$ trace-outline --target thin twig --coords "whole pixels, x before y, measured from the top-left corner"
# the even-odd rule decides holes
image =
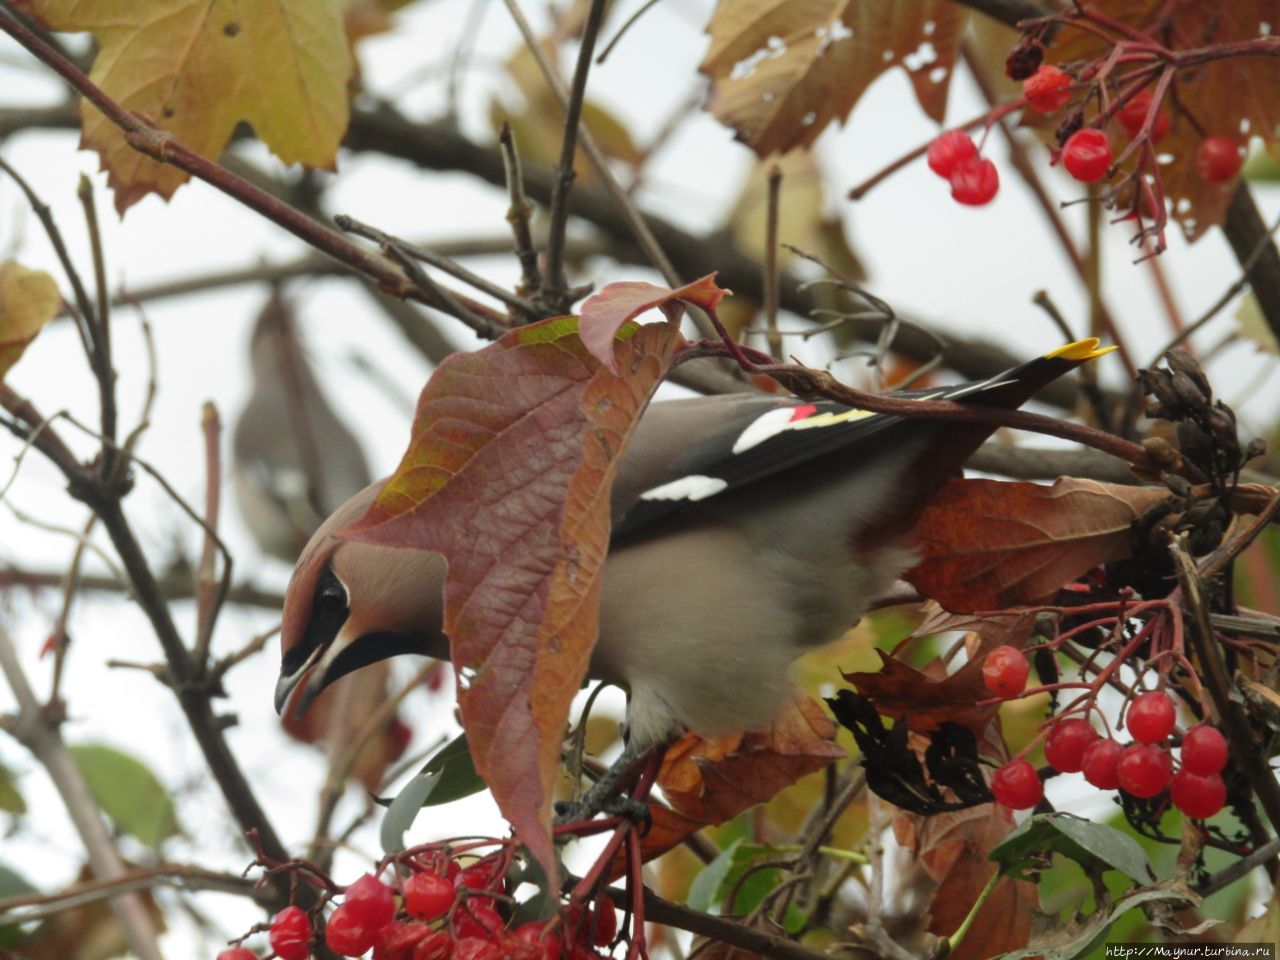
[[[1278,218],[1257,241],[1241,265],[1241,274],[1205,312],[1193,322],[1185,326],[1153,357],[1148,366],[1154,368],[1168,351],[1179,346],[1206,325],[1240,293],[1251,281],[1251,277],[1254,267],[1269,248],[1272,248],[1271,238],[1280,228],[1280,218]]]
[[[1035,198],[1053,233],[1089,293],[1091,307],[1099,323],[1125,365],[1127,376],[1132,380],[1136,375],[1136,367],[1110,311],[1102,300],[1096,277],[1092,275],[1097,266],[1096,245],[1091,245],[1089,256],[1082,256],[1041,178],[1038,167],[1032,161],[1024,144],[1001,117],[996,123],[1010,148],[1010,160]],[[965,41],[961,48],[965,62],[989,107],[995,108],[999,99],[995,86],[980,56],[975,53],[971,43]],[[1091,231],[1096,230],[1096,224],[1091,223]],[[1091,242],[1097,238],[1091,233]],[[1097,211],[1096,203],[1091,209]]]
[[[1201,672],[1234,757],[1246,777],[1274,830],[1280,830],[1280,787],[1257,745],[1246,715],[1232,694],[1233,688],[1216,634],[1209,619],[1207,598],[1202,591],[1204,572],[1197,569],[1188,550],[1185,533],[1173,537],[1170,544],[1182,602],[1192,621],[1186,635],[1195,643]]]
[[[781,337],[778,332],[778,248],[780,195],[783,175],[780,166],[775,163],[770,165],[767,176],[767,196],[763,277],[765,319],[768,332],[767,337],[768,351],[775,357],[783,357]]]
[[[219,522],[221,487],[221,461],[220,452],[221,424],[216,406],[210,401],[205,401],[202,410],[201,427],[204,440],[205,466],[205,486],[204,534],[201,557],[197,571],[197,614],[196,637],[193,654],[197,670],[204,670],[207,663],[216,618],[230,584],[229,575],[219,579],[216,574],[217,560],[216,530]]]
[[[582,146],[607,192],[612,198],[626,225],[626,230],[643,251],[646,260],[663,275],[665,281],[672,289],[681,286],[683,281],[656,237],[654,231],[625,190],[618,182],[607,159],[588,129],[584,127],[579,134]],[[557,73],[547,59],[532,29],[515,0],[503,0],[535,62],[562,109],[567,109],[568,94]],[[690,311],[690,317],[702,336],[713,336],[710,322],[698,311]],[[554,190],[554,178],[550,186]],[[695,272],[691,276],[701,275]]]
[[[595,61],[597,65],[603,65],[613,50],[630,29],[650,10],[658,4],[661,0],[646,0],[618,29],[612,38],[607,42]]]
[[[515,251],[521,267],[522,277],[519,289],[522,294],[531,295],[537,293],[542,281],[538,265],[538,255],[532,237],[530,222],[533,206],[525,194],[522,168],[515,136],[508,123],[504,122],[499,133],[499,145],[503,160],[509,199],[509,205],[506,218],[512,229],[515,241]]]
[[[318,860],[332,821],[333,816],[351,770],[372,741],[383,732],[408,694],[419,688],[436,665],[428,661],[392,696],[383,701],[367,718],[343,750],[332,753],[325,781],[321,790],[317,823],[306,859]]]
[[[605,0],[591,0],[586,21],[580,38],[578,57],[567,100],[563,107],[565,114],[560,155],[550,205],[546,269],[539,295],[556,313],[567,312],[569,307],[567,282],[564,266],[564,245],[569,215],[568,196],[576,176],[574,168],[582,109],[591,62],[603,17]]]
[[[90,324],[96,325],[96,353],[90,357],[99,386],[101,408],[100,419],[102,433],[114,445],[117,435],[117,408],[110,331],[110,305],[106,278],[105,257],[91,182],[88,177],[82,174],[78,186],[77,193],[85,215],[89,236],[95,281],[96,298],[94,312],[86,317]],[[104,477],[111,477],[116,468],[116,455],[113,449],[103,448],[101,468]]]
[[[186,892],[209,891],[236,895],[259,901],[265,906],[270,904],[253,881],[236,875],[221,873],[194,865],[167,863],[153,866],[132,868],[121,877],[108,880],[95,879],[77,883],[51,894],[24,894],[0,899],[0,927],[40,920],[70,909],[96,903],[122,894],[162,887],[171,887]]]
[[[50,692],[47,703],[51,707],[59,703],[61,694],[61,683],[64,675],[65,661],[70,642],[70,636],[67,628],[72,607],[79,590],[83,563],[93,529],[97,521],[96,515],[91,513],[77,542],[64,579],[62,604],[52,632],[54,646],[54,662]]]
[[[451,275],[523,314],[529,319],[539,318],[538,310],[530,302],[477,274],[448,257],[393,236],[349,216],[341,215],[333,219],[340,228],[379,243],[385,249],[391,247]]]
[[[224,167],[199,155],[169,134],[146,123],[142,118],[119,105],[75,66],[13,16],[4,6],[0,6],[0,28],[61,76],[123,131],[128,145],[157,162],[173,165],[209,184],[341,263],[381,284],[392,293],[449,309],[448,301],[440,299],[431,288],[419,289],[393,260],[373,254]],[[501,328],[503,317],[484,305],[454,293],[451,301],[462,304],[471,315],[480,315]]]

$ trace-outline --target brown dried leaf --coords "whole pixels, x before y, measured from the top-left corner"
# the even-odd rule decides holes
[[[983,805],[927,818],[901,813],[894,821],[895,834],[912,849],[939,884],[930,904],[930,933],[946,938],[958,929],[998,866],[987,857],[1015,826],[1008,811],[996,805]],[[998,883],[975,918],[973,929],[949,957],[976,960],[1024,948],[1030,940],[1032,911],[1040,906],[1035,884],[1003,877]]]
[[[1052,485],[971,479],[950,481],[924,511],[918,532],[924,560],[904,577],[922,593],[956,613],[990,610],[1043,601],[1066,583],[1099,564],[1123,558],[1129,554],[1129,526],[1155,504],[1171,495],[1163,488],[1125,486],[1072,478],[1061,478]]]
[[[907,70],[922,109],[940,124],[944,115],[952,67],[967,15],[956,5],[938,0],[892,3],[863,0],[720,0],[708,28],[712,41],[700,69],[713,83],[708,109],[761,157],[809,145],[835,119],[843,121],[872,80],[899,64]]]
[[[909,651],[902,647],[892,656],[878,650],[882,663],[880,671],[847,673],[843,677],[871,701],[879,714],[905,722],[914,733],[929,733],[945,722],[959,723],[981,736],[999,709],[999,703],[981,703],[993,699],[982,678],[983,659],[990,650],[1006,644],[1021,648],[1029,637],[1035,618],[1026,616],[1018,618],[999,617],[973,622],[973,631],[965,636],[966,664],[949,676],[945,662],[936,657],[920,671],[899,659]],[[925,636],[923,629],[916,636]]]

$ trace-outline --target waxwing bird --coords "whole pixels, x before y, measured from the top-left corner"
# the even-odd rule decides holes
[[[325,398],[295,332],[287,303],[274,291],[255,324],[250,346],[252,385],[250,397],[235,426],[233,438],[233,486],[240,511],[259,546],[267,553],[292,564],[326,516],[368,484],[372,478],[359,442],[338,417]]]
[[[628,690],[628,750],[643,750],[686,728],[705,735],[766,727],[792,694],[787,667],[806,650],[838,639],[914,561],[911,532],[929,499],[993,431],[993,426],[876,414],[826,401],[737,394],[651,403],[622,456],[611,498],[612,535],[603,573],[599,635],[588,673]],[[441,631],[444,559],[438,554],[337,539],[335,533],[361,517],[382,486],[375,483],[338,509],[312,538],[298,561],[286,594],[282,628],[282,665],[275,698],[278,709],[300,683],[306,701],[340,676],[367,664],[404,652],[448,657],[448,643]],[[895,395],[1013,408],[1071,368],[1106,353],[1094,339],[1073,343],[983,382]]]

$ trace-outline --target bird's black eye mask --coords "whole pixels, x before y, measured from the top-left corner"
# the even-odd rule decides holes
[[[349,615],[349,609],[346,589],[327,564],[317,582],[317,587],[313,596],[311,615],[301,641],[283,655],[281,665],[281,674],[291,677],[319,648],[326,647],[337,635]]]

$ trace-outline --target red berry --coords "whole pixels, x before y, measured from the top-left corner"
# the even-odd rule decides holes
[[[1069,173],[1078,180],[1085,183],[1091,183],[1101,179],[1106,175],[1112,160],[1111,146],[1105,133],[1092,127],[1076,131],[1067,141],[1062,152],[1062,161]]]
[[[1207,776],[1220,773],[1226,765],[1228,757],[1228,748],[1224,737],[1216,728],[1205,724],[1198,724],[1190,729],[1183,738],[1181,752],[1182,769],[1196,775]]]
[[[1174,728],[1176,711],[1173,703],[1163,691],[1150,691],[1138,695],[1130,705],[1126,717],[1126,728],[1136,741],[1147,744],[1159,743],[1167,738]]]
[[[342,903],[338,906],[329,917],[325,931],[325,943],[332,950],[341,956],[358,957],[368,951],[374,944],[378,928],[364,924],[359,917],[359,904]]]
[[[429,938],[438,934],[429,927],[418,923],[403,923],[394,921],[385,925],[378,930],[375,939],[373,960],[415,960],[415,948]],[[448,954],[444,954],[439,960],[446,960]],[[449,939],[447,933],[441,933],[444,938]],[[453,945],[449,940],[449,952]]]
[[[474,898],[454,912],[453,922],[454,932],[459,940],[470,937],[475,938],[486,938],[503,929],[505,925],[501,916],[491,904],[479,898]]]
[[[391,889],[372,875],[366,874],[347,887],[344,895],[343,904],[350,915],[362,925],[375,930],[390,922],[394,917],[396,911],[394,895]]]
[[[999,189],[999,178],[997,169],[990,159],[975,157],[958,164],[949,178],[952,197],[956,202],[966,205],[977,206],[984,205],[994,198]]]
[[[1216,773],[1206,776],[1198,775],[1182,769],[1172,777],[1171,794],[1174,805],[1189,817],[1201,819],[1213,816],[1226,804],[1226,788],[1222,777]]]
[[[987,688],[998,695],[1007,698],[1023,691],[1029,671],[1029,663],[1023,651],[1008,645],[1003,645],[989,652],[985,658],[982,670],[984,682]]]
[[[541,960],[560,960],[562,953],[562,945],[558,932],[545,933],[545,923],[533,921],[523,924],[514,931],[515,937],[528,943],[541,948]]]
[[[1231,138],[1216,136],[1205,139],[1198,147],[1195,160],[1198,173],[1204,179],[1212,183],[1223,183],[1234,179],[1244,161],[1240,144]]]
[[[977,156],[977,148],[968,134],[961,130],[950,130],[942,133],[930,143],[927,153],[927,163],[931,170],[941,177],[949,178],[959,164]]]
[[[1025,809],[1035,806],[1043,797],[1043,786],[1033,766],[1025,760],[1015,760],[1004,765],[995,772],[991,785],[992,792],[997,802],[1011,809]]]
[[[1117,766],[1123,752],[1123,747],[1112,739],[1101,739],[1088,746],[1083,753],[1082,768],[1086,782],[1102,790],[1113,790],[1119,786]]]
[[[504,952],[501,946],[492,940],[475,937],[460,937],[454,944],[453,960],[504,960]]]
[[[252,951],[243,947],[234,947],[222,951],[217,955],[216,960],[258,960],[257,955]]]
[[[474,890],[495,890],[499,886],[498,865],[495,861],[481,861],[463,870],[454,878],[455,887],[467,887]]]
[[[1116,114],[1116,118],[1131,140],[1136,137],[1144,125],[1153,100],[1152,91],[1143,90],[1132,97]],[[1171,122],[1169,112],[1160,108],[1151,126],[1151,140],[1156,143],[1168,133]]]
[[[271,923],[269,931],[269,943],[273,951],[283,960],[306,960],[313,935],[312,925],[306,913],[298,906],[290,906],[276,914]]]
[[[427,934],[415,947],[412,954],[412,960],[449,960],[454,956],[455,942],[448,932],[443,930],[428,930]]]
[[[593,943],[597,946],[605,946],[612,942],[617,933],[618,927],[616,911],[612,902],[607,895],[602,892],[597,896],[594,908],[586,927],[588,931],[594,931]]]
[[[1116,768],[1116,772],[1120,787],[1128,793],[1138,798],[1149,798],[1158,794],[1168,786],[1172,772],[1171,761],[1167,752],[1149,744],[1135,743],[1125,748]]]
[[[1050,765],[1060,772],[1069,773],[1078,772],[1083,769],[1085,750],[1098,739],[1099,735],[1087,721],[1081,718],[1069,718],[1055,723],[1047,738],[1045,746],[1045,756]]]
[[[1039,112],[1048,113],[1055,111],[1066,105],[1071,97],[1070,87],[1073,82],[1073,77],[1053,65],[1041,65],[1034,75],[1023,80],[1024,94],[1029,104]]]
[[[403,882],[404,905],[407,912],[412,917],[423,920],[432,920],[446,913],[453,904],[456,895],[454,885],[448,879],[433,873],[415,873]]]

